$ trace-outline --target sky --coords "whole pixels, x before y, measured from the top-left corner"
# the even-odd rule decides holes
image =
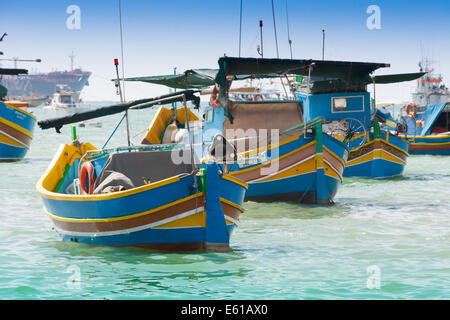
[[[418,71],[418,62],[423,58],[433,59],[435,70],[443,75],[445,83],[450,85],[450,25],[446,19],[450,10],[450,0],[423,1],[365,0],[342,1],[322,0],[273,0],[275,16],[276,40],[271,0],[242,0],[242,18],[241,57],[259,57],[255,47],[260,43],[259,20],[263,20],[263,49],[265,58],[277,58],[277,45],[279,58],[290,58],[288,31],[292,42],[293,59],[322,59],[322,29],[325,29],[325,60],[335,60],[390,63],[391,67],[377,70],[375,74],[386,74]],[[112,80],[115,76],[114,58],[121,58],[121,47],[119,13],[119,0],[57,0],[47,1],[15,0],[0,4],[0,33],[8,34],[0,44],[1,58],[42,59],[41,63],[19,63],[18,67],[26,68],[33,72],[44,72],[70,69],[70,54],[74,54],[74,66],[93,72],[88,85],[83,91],[82,95],[85,101],[119,101]],[[125,77],[172,74],[175,67],[178,73],[191,68],[218,68],[217,61],[222,55],[239,56],[240,0],[215,1],[191,0],[142,1],[132,0],[121,0],[123,37],[123,64]],[[378,100],[410,100],[415,81],[400,84],[378,85],[376,91]],[[143,83],[126,82],[125,87],[125,99],[131,100],[168,93],[169,89],[163,86]],[[379,29],[368,28],[367,21],[373,21],[373,11],[366,12],[371,5],[379,7]],[[67,22],[74,22],[74,12],[70,10],[71,6],[79,7],[79,25]],[[12,62],[0,61],[3,67],[13,67]]]

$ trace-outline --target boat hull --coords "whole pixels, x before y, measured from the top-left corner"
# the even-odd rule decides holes
[[[358,149],[351,149],[348,159],[347,165],[344,171],[344,177],[350,177],[354,176],[367,178],[384,179],[398,176],[402,176],[408,154],[408,143],[406,140],[391,134],[387,131],[380,131],[380,138],[374,138],[373,133],[367,134],[367,142]]]
[[[36,119],[34,116],[18,107],[13,106],[7,103],[0,102],[0,162],[5,162],[18,161],[24,158],[30,146],[33,136],[33,131],[36,123]]]
[[[450,135],[436,135],[431,136],[408,136],[410,143],[408,150],[410,154],[417,155],[450,155]]]
[[[234,178],[219,173],[216,165],[206,164],[206,191],[193,188],[195,181],[199,184],[199,176],[183,174],[135,188],[108,194],[84,195],[64,194],[50,190],[61,189],[61,182],[64,177],[72,178],[77,171],[80,155],[74,146],[62,145],[47,172],[38,182],[37,189],[43,200],[46,212],[54,224],[54,228],[64,241],[96,245],[121,246],[133,246],[165,251],[203,250],[212,251],[228,251],[230,236],[238,223],[240,214],[244,211],[242,205],[247,185]]]
[[[321,138],[319,142],[314,137],[306,137],[302,134],[283,140],[277,145],[268,147],[266,152],[268,156],[266,160],[254,165],[233,165],[230,174],[246,182],[249,188],[246,194],[246,200],[255,201],[293,201],[298,203],[315,204],[331,204],[341,182],[348,152],[344,144],[324,133],[320,133]]]

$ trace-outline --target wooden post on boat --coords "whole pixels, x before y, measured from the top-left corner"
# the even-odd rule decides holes
[[[230,237],[225,219],[225,216],[221,205],[219,193],[219,178],[220,180],[218,165],[214,162],[206,163],[206,185],[208,186],[205,197],[206,224],[205,227],[205,250],[210,251],[229,251],[229,239]]]
[[[379,123],[378,118],[375,117],[373,121],[374,137],[374,139],[379,139],[380,137],[380,127]]]
[[[189,124],[189,120],[187,108],[186,96],[183,93],[183,102],[185,114],[185,126],[187,129],[189,137],[190,150],[191,160],[192,172],[196,171],[195,170],[195,163],[193,146],[192,142],[192,138]],[[195,187],[197,190],[197,181],[195,178]],[[175,113],[176,115],[176,110]]]
[[[316,144],[316,191],[315,189],[316,203],[319,204],[329,204],[329,200],[328,189],[326,183],[325,175],[324,171],[323,154],[323,136],[322,123],[320,122],[315,125],[314,132],[314,137]]]

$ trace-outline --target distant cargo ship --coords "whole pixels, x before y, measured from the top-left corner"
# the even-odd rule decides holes
[[[70,71],[59,71],[16,76],[17,77],[9,76],[3,76],[2,84],[8,89],[8,96],[15,96],[13,97],[24,96],[38,98],[43,98],[51,96],[57,91],[57,85],[65,85],[71,90],[76,91],[80,91],[88,84],[88,80],[92,72],[83,71],[80,69],[75,69]]]
[[[81,70],[80,68],[74,69],[73,64],[74,54],[70,56],[71,60],[71,71],[57,71],[46,73],[27,74],[16,76],[3,76],[2,83],[8,90],[8,97],[28,101],[31,103],[37,101],[39,105],[47,98],[51,98],[61,84],[69,90],[74,91],[81,92],[85,85],[89,85],[88,80],[91,74],[91,72]]]

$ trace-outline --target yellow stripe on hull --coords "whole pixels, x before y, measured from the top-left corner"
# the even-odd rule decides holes
[[[257,182],[266,182],[274,180],[284,179],[313,172],[316,172],[316,160],[314,156],[306,161],[300,163],[286,170],[277,173],[269,177],[260,180],[254,181]]]
[[[304,149],[312,145],[313,144],[315,144],[315,141],[313,141],[299,148],[285,154],[277,158],[250,168],[240,170],[231,172],[228,174],[233,175],[240,174],[244,172],[255,170],[260,168],[264,166],[268,166],[272,164],[272,163],[280,160],[291,155]]]
[[[159,228],[177,228],[198,227],[206,227],[206,212],[202,211],[180,219],[163,224],[156,227],[156,229]]]
[[[26,135],[31,138],[33,138],[33,134],[31,132],[24,128],[8,120],[1,117],[0,118],[0,122],[3,123],[8,126]]]
[[[364,155],[352,160],[347,163],[347,167],[348,167],[360,164],[367,162],[369,162],[375,159],[381,159],[393,162],[404,165],[406,162],[403,161],[396,157],[395,157],[383,150],[378,149],[370,152]]]

